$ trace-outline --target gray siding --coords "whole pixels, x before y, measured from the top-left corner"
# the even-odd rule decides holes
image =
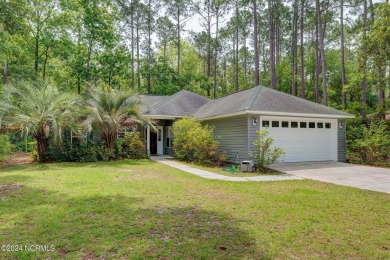
[[[258,115],[248,115],[248,126],[249,132],[248,145],[248,149],[249,149],[248,153],[256,151],[255,150],[255,148],[254,143],[257,138],[257,131],[260,130],[260,116]],[[253,123],[253,119],[257,119],[257,123],[255,126]]]
[[[338,120],[338,126],[341,122],[343,127],[342,128],[338,127],[337,126],[338,132],[338,141],[337,139],[338,145],[338,161],[345,162],[346,160],[346,121],[344,120]]]
[[[249,159],[248,148],[248,116],[246,115],[240,116],[232,117],[210,120],[203,121],[204,124],[213,125],[215,126],[214,133],[220,143],[220,147],[219,150],[228,153],[228,159],[230,162],[234,162],[235,155],[238,154],[237,162],[240,162],[242,160]]]

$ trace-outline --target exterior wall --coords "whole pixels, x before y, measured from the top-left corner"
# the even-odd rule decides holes
[[[228,161],[235,163],[239,163],[240,161],[250,159],[248,146],[248,136],[250,131],[254,131],[250,128],[248,128],[248,120],[249,120],[247,115],[232,117],[210,120],[203,121],[204,124],[213,125],[215,126],[214,133],[219,138],[220,146],[219,150],[228,153]],[[236,155],[238,156],[235,162],[234,160]]]
[[[338,131],[337,135],[338,143],[338,161],[343,162],[347,161],[346,160],[346,120],[338,120]],[[342,127],[342,128],[339,127],[341,123]]]
[[[261,130],[260,129],[260,116],[258,115],[248,115],[248,137],[249,135],[248,142],[248,154],[250,154],[250,152],[254,152],[256,148],[255,149],[254,143],[257,138],[257,131]],[[257,121],[255,125],[254,120],[256,120]]]

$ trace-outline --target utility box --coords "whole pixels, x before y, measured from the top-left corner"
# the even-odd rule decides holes
[[[255,164],[254,166],[254,161],[248,160],[244,160],[246,161],[242,161],[240,167],[240,171],[243,172],[252,172],[254,170]]]

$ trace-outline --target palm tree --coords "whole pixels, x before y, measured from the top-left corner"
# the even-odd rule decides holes
[[[25,82],[18,82],[14,85],[9,85],[2,91],[0,101],[0,128],[3,124],[6,128],[21,131],[22,135],[26,136],[31,132],[37,142],[38,154],[38,161],[43,162],[47,159],[46,154],[49,147],[49,136],[53,136],[55,143],[60,143],[62,140],[63,129],[68,128],[81,133],[81,125],[77,122],[84,111],[80,109],[81,99],[78,97],[69,93],[61,92],[56,86],[50,85],[42,81],[32,82]]]
[[[100,90],[96,89],[92,89],[86,94],[85,99],[89,113],[88,124],[93,128],[102,130],[102,137],[105,142],[106,148],[110,150],[114,149],[118,131],[122,127],[136,124],[143,125],[150,125],[154,131],[155,129],[150,120],[143,115],[140,111],[139,108],[141,101],[139,97],[130,91],[117,90],[109,88],[111,89],[104,89]]]

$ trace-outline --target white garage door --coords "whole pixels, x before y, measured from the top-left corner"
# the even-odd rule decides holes
[[[328,161],[330,160],[337,161],[337,120],[333,119],[303,118],[281,117],[261,117],[261,128],[267,127],[271,135],[274,139],[274,146],[281,147],[285,150],[285,156],[280,161],[287,162],[323,161]]]

